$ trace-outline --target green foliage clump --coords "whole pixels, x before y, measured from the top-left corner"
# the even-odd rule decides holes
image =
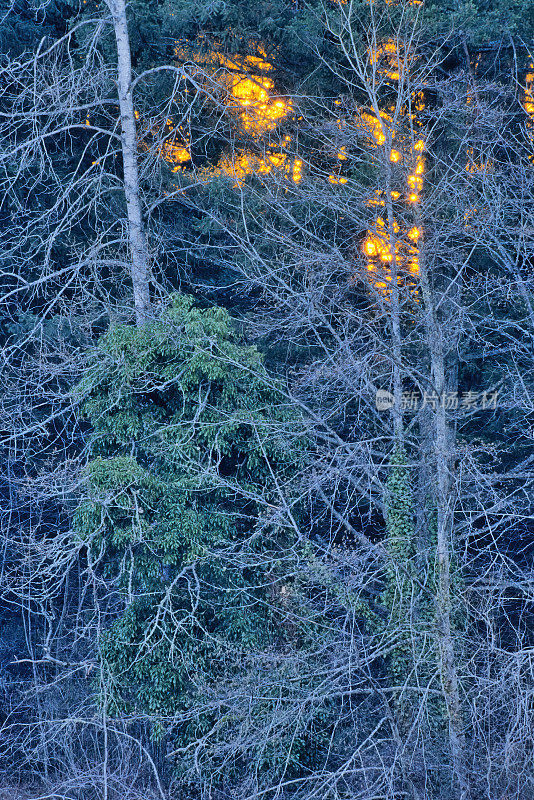
[[[492,45],[497,48],[503,44],[508,47],[512,36],[527,41],[532,36],[534,29],[534,9],[530,0],[434,0],[424,5],[424,18],[427,28],[439,35],[448,36],[450,41],[464,41],[475,45]]]
[[[414,535],[413,514],[413,496],[408,465],[406,457],[402,450],[397,449],[392,456],[390,472],[387,483],[388,497],[387,514],[388,550],[395,561],[407,561],[413,554],[413,539]]]
[[[100,653],[110,677],[110,711],[140,712],[162,717],[184,710],[202,685],[221,678],[226,651],[250,648],[271,637],[273,625],[266,596],[276,586],[278,563],[288,539],[283,519],[275,515],[282,491],[289,498],[291,480],[303,456],[304,446],[298,418],[288,410],[279,384],[269,378],[257,349],[241,345],[227,312],[219,308],[195,309],[192,297],[174,296],[170,307],[146,326],[115,325],[100,339],[91,367],[79,387],[92,431],[87,478],[87,494],[76,513],[76,528],[87,543],[90,557],[106,584],[108,620],[100,640]],[[197,717],[195,736],[208,722]]]

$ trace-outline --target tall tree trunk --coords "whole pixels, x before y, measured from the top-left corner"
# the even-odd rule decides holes
[[[450,551],[453,525],[454,489],[452,479],[454,440],[454,429],[448,424],[445,397],[446,391],[457,391],[456,369],[453,369],[455,386],[447,385],[447,369],[444,336],[444,323],[439,322],[434,291],[430,284],[426,267],[420,258],[420,278],[427,316],[427,331],[433,386],[437,398],[434,416],[433,447],[437,512],[437,532],[436,555],[437,577],[436,617],[442,688],[446,706],[449,731],[449,742],[453,771],[456,780],[459,800],[470,800],[470,790],[466,766],[464,729],[451,617],[452,597],[450,566]]]
[[[402,359],[401,304],[398,279],[399,275],[399,267],[397,253],[397,237],[395,231],[395,223],[392,200],[393,182],[390,155],[392,144],[388,131],[387,151],[385,155],[385,188],[388,236],[387,240],[391,255],[391,311],[390,316],[393,362],[393,383],[394,405],[393,409],[394,431],[396,447],[403,448],[404,444],[404,433],[402,403],[402,382],[403,378]],[[377,119],[380,119],[380,111],[377,102],[376,109]]]
[[[150,307],[149,284],[149,261],[146,234],[142,214],[139,180],[136,127],[132,91],[132,75],[131,54],[127,21],[125,0],[109,0],[109,6],[112,16],[117,47],[117,85],[120,109],[122,150],[124,179],[124,188],[127,210],[129,240],[131,260],[131,271],[137,325],[145,324]]]

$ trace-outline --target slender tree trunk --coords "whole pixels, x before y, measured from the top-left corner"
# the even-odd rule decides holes
[[[137,136],[132,91],[132,77],[131,54],[127,21],[125,0],[109,0],[109,7],[112,15],[117,47],[117,83],[121,121],[121,132],[125,196],[127,208],[128,227],[131,261],[131,271],[137,325],[145,324],[150,307],[149,284],[149,262],[147,242],[141,206],[137,152]]]
[[[433,449],[436,486],[437,520],[437,541],[436,548],[437,578],[436,617],[442,688],[446,705],[449,731],[449,743],[454,774],[457,784],[459,800],[469,800],[470,793],[465,754],[465,739],[455,651],[451,621],[452,597],[450,566],[450,549],[453,524],[454,490],[451,476],[453,460],[453,429],[448,425],[445,398],[445,392],[453,387],[447,385],[446,360],[443,325],[439,323],[434,297],[423,260],[420,258],[420,278],[427,315],[427,329],[433,384],[437,398],[434,416]]]
[[[454,769],[458,783],[460,800],[467,800],[469,793],[465,762],[465,746],[462,715],[453,638],[451,627],[451,585],[449,548],[452,528],[452,519],[451,450],[450,433],[447,423],[444,402],[438,402],[435,423],[435,447],[437,490],[437,563],[438,569],[437,624],[439,637],[442,683],[447,706],[449,725],[449,737]],[[442,397],[445,385],[444,362],[443,356],[438,347],[432,357],[437,397]]]
[[[394,423],[395,445],[401,449],[404,445],[403,415],[402,408],[402,381],[403,377],[402,362],[402,338],[400,312],[401,308],[398,280],[399,272],[399,266],[397,256],[397,239],[395,231],[395,224],[392,201],[393,179],[389,154],[392,144],[388,133],[387,152],[385,158],[385,169],[386,175],[385,186],[387,218],[387,240],[391,254],[391,326],[393,365]]]

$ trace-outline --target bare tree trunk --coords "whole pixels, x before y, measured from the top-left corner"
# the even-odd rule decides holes
[[[446,360],[443,327],[438,320],[435,299],[426,268],[421,258],[420,278],[428,318],[427,326],[432,378],[437,399],[434,417],[434,450],[436,485],[437,527],[436,559],[437,571],[436,619],[442,688],[446,705],[449,731],[449,742],[453,771],[457,783],[459,800],[469,800],[470,792],[466,769],[464,728],[451,620],[452,596],[450,566],[450,551],[453,522],[453,487],[451,477],[453,458],[453,435],[447,420],[445,397],[447,389]]]
[[[393,367],[393,392],[395,401],[393,410],[395,441],[397,447],[402,448],[404,444],[404,439],[402,405],[402,339],[400,313],[401,306],[398,281],[399,273],[399,266],[397,256],[397,239],[395,231],[395,223],[391,198],[393,186],[391,165],[389,155],[392,145],[389,140],[385,160],[386,179],[385,183],[388,236],[389,245],[392,259],[391,266],[391,324]],[[377,114],[380,113],[377,105]]]
[[[466,772],[464,734],[454,645],[451,628],[451,585],[449,548],[452,525],[452,503],[450,435],[448,428],[444,403],[439,401],[435,421],[435,449],[437,484],[437,547],[436,551],[438,572],[437,616],[442,684],[447,707],[449,728],[449,739],[455,775],[458,782],[460,800],[467,800],[470,795]],[[443,356],[433,352],[432,359],[438,397],[443,397],[444,383]]]
[[[137,154],[137,136],[132,91],[132,77],[131,54],[127,22],[125,0],[109,0],[109,7],[112,15],[117,47],[117,85],[120,108],[122,153],[123,157],[124,189],[127,208],[129,241],[131,254],[131,271],[137,324],[142,326],[146,321],[150,308],[149,285],[149,257],[145,229],[142,215]]]

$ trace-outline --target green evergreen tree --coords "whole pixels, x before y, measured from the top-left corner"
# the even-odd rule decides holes
[[[281,387],[269,378],[257,349],[240,345],[227,313],[221,309],[195,309],[192,298],[175,296],[170,306],[155,321],[140,328],[117,324],[99,341],[91,369],[78,389],[86,398],[83,407],[92,427],[87,480],[88,493],[76,513],[76,529],[87,543],[91,560],[109,588],[108,619],[100,638],[100,653],[110,677],[110,710],[149,713],[154,719],[185,709],[204,678],[215,682],[224,672],[225,648],[248,648],[268,639],[273,631],[269,605],[276,593],[280,559],[291,537],[291,480],[305,451],[298,417],[287,409]]]

